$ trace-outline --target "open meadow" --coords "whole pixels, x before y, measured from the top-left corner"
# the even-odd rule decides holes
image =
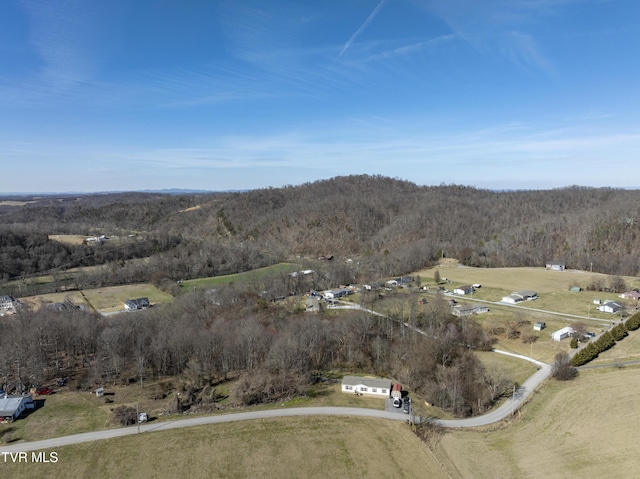
[[[94,477],[139,479],[164,477],[213,478],[316,478],[339,477],[368,478],[372,477],[399,478],[423,478],[444,479],[448,477],[422,442],[402,422],[345,417],[301,417],[251,421],[189,428],[126,437],[54,449],[58,457],[58,463],[42,464],[0,464],[0,476],[16,478],[32,478],[44,473],[62,477],[66,479]]]
[[[640,410],[637,406],[637,398],[640,393],[640,370],[636,367],[610,368],[582,371],[576,380],[568,382],[548,381],[543,387],[509,424],[499,430],[477,431],[446,431],[435,445],[435,452],[453,477],[466,478],[570,478],[583,477],[634,478],[638,476],[640,457],[637,453],[637,445],[640,440],[640,429],[636,426],[640,420]]]

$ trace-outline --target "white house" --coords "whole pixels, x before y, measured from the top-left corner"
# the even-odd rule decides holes
[[[513,292],[511,295],[503,297],[501,301],[506,303],[513,304],[523,301],[529,301],[538,299],[537,292],[530,290],[524,290],[517,292]]]
[[[512,304],[523,301],[522,297],[518,296],[512,294],[512,295],[502,297],[501,302]]]
[[[575,331],[573,328],[569,327],[565,327],[561,329],[554,332],[551,336],[553,341],[560,341],[568,337],[574,333]]]
[[[335,299],[352,294],[351,290],[347,288],[338,288],[340,289],[328,290],[323,292],[323,298],[326,299]]]
[[[608,301],[598,307],[598,310],[602,312],[611,313],[616,313],[624,309],[624,305],[614,301]]]
[[[474,292],[474,287],[469,285],[465,285],[467,286],[461,286],[453,290],[454,294],[463,295],[465,295],[470,294]]]
[[[392,385],[391,379],[383,378],[374,378],[350,376],[345,376],[342,381],[342,392],[347,393],[372,396],[377,397],[389,397]]]
[[[31,395],[21,396],[9,396],[5,395],[0,398],[0,421],[5,422],[11,422],[15,420],[26,410],[35,408],[35,404]]]
[[[559,271],[563,271],[566,269],[566,265],[564,263],[554,262],[547,262],[546,264],[546,268],[550,270]]]
[[[6,295],[4,296],[0,296],[0,312],[15,312],[16,306],[20,303],[16,299],[11,296]]]

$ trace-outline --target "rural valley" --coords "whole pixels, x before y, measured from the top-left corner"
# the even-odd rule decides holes
[[[632,477],[636,461],[628,446],[636,440],[633,400],[640,387],[634,378],[640,356],[638,303],[640,283],[639,191],[573,187],[543,191],[491,191],[453,185],[425,187],[387,177],[358,175],[293,186],[227,193],[52,195],[0,198],[0,295],[4,299],[0,321],[0,388],[7,397],[30,396],[34,407],[0,425],[0,447],[19,452],[22,444],[85,433],[128,431],[125,437],[54,447],[56,462],[5,460],[0,466],[12,477],[24,477],[65,466],[65,477],[85,477],[96,469],[111,477],[157,477],[160,471],[199,477],[301,477],[337,476],[370,477],[376,470],[390,477],[558,477],[591,476]],[[161,430],[183,419],[228,416],[239,413],[326,407],[386,411],[392,420],[346,415],[277,417]],[[387,382],[400,386],[409,408],[385,406],[385,398],[344,388],[346,378]],[[462,430],[455,421],[482,417],[503,407],[509,412],[497,422]],[[514,401],[529,378],[547,367],[550,374],[521,404]]]

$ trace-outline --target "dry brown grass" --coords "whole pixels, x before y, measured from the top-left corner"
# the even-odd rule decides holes
[[[445,479],[446,475],[429,451],[405,423],[346,417],[302,418],[282,418],[197,427],[133,436],[54,449],[58,453],[59,461],[54,464],[0,464],[0,473],[4,477],[18,478],[35,477],[45,471],[67,478],[80,478],[95,477],[136,479],[166,477],[211,478],[302,478],[350,477],[423,478]]]
[[[86,235],[53,234],[52,234],[48,236],[49,240],[56,241],[64,244],[75,245],[81,245],[88,236]]]
[[[637,477],[640,458],[637,453],[637,444],[640,439],[640,431],[637,426],[640,416],[640,410],[637,406],[637,398],[640,393],[640,371],[636,368],[583,371],[576,381],[562,383],[550,381],[522,411],[519,418],[506,428],[489,432],[450,432],[443,437],[437,449],[439,456],[462,478],[494,478],[498,477],[547,478],[603,477],[630,478]]]

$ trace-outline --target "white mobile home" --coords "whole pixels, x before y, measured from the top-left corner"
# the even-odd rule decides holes
[[[388,398],[389,397],[392,385],[391,379],[383,378],[373,378],[350,376],[345,376],[342,381],[342,392],[363,395]]]
[[[575,331],[573,328],[569,327],[565,327],[552,333],[552,340],[556,341],[560,341],[568,337],[574,333]]]

